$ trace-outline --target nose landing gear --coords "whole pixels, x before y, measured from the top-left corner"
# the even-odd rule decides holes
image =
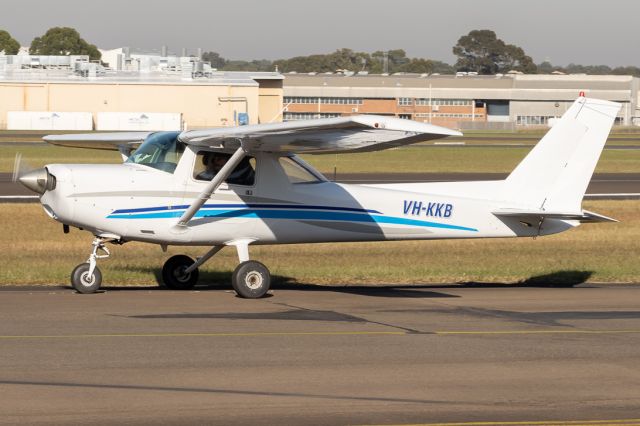
[[[105,243],[115,240],[112,238],[108,238],[96,237],[92,243],[93,249],[87,261],[75,267],[71,275],[71,283],[74,289],[80,293],[94,293],[99,289],[102,281],[102,275],[100,270],[97,266],[97,259],[107,258],[111,255]]]

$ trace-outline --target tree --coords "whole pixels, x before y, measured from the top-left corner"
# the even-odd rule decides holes
[[[537,72],[537,68],[531,57],[525,54],[522,48],[510,44],[505,46],[505,53],[502,58],[501,68],[501,72],[507,72],[511,70],[514,70],[529,74],[533,74]]]
[[[386,54],[387,68],[386,72],[390,73],[401,72],[401,68],[411,61],[406,55],[405,49],[394,49],[393,50],[383,51],[376,51],[371,54],[371,58],[373,62],[372,67],[372,72],[380,73],[385,71],[384,67],[385,57]]]
[[[557,68],[559,67],[555,67],[547,60],[537,65],[538,73],[543,74],[550,74],[556,70],[560,71],[561,70]]]
[[[319,54],[307,56],[301,56],[274,61],[274,65],[277,64],[280,71],[285,72],[291,71],[302,72],[333,72],[340,70],[360,71],[370,63],[371,59],[367,53],[357,52],[347,48],[343,48],[328,54]]]
[[[359,52],[346,48],[342,48],[327,54],[317,54],[306,56],[300,56],[273,61],[263,60],[244,61],[240,60],[226,60],[214,52],[203,53],[203,59],[211,62],[214,67],[218,58],[224,66],[217,66],[217,68],[225,70],[272,71],[277,67],[280,72],[298,72],[303,73],[316,72],[320,73],[342,71],[349,71],[353,72],[366,71],[373,73],[382,73],[384,58],[386,57],[389,73],[401,72],[420,73],[436,73],[451,74],[454,70],[450,65],[440,61],[418,58],[408,58],[404,49],[397,49],[386,51],[377,51],[371,54],[364,52]]]
[[[640,68],[635,66],[628,66],[624,67],[617,67],[613,69],[611,73],[615,75],[632,75],[636,77],[640,77]]]
[[[445,63],[440,61],[418,58],[413,58],[409,61],[398,68],[398,72],[417,73],[425,73],[430,74],[434,73],[445,74],[453,74],[453,68],[449,65]]]
[[[228,71],[272,71],[273,69],[271,61],[267,60],[254,60],[250,61],[238,60],[227,60],[224,65],[223,70]]]
[[[13,38],[8,32],[4,30],[0,30],[0,52],[4,52],[5,55],[15,55],[19,52],[20,46],[19,42]]]
[[[517,46],[507,44],[496,36],[495,32],[488,30],[473,30],[467,35],[461,37],[453,48],[453,53],[459,58],[454,67],[459,71],[473,71],[482,74],[494,74],[507,72],[513,70],[530,73],[536,73],[536,67],[531,57],[527,56],[521,48]]]
[[[216,52],[205,52],[202,56],[202,60],[206,62],[210,62],[212,68],[221,69],[223,69],[227,61],[226,59],[222,57]]]
[[[29,53],[33,55],[88,55],[92,61],[101,59],[101,54],[94,44],[90,44],[80,37],[80,35],[75,29],[67,27],[55,27],[48,30],[43,36],[34,38],[29,49]]]

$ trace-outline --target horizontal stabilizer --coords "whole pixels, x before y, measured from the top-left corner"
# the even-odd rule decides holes
[[[558,212],[538,210],[499,209],[501,210],[494,211],[493,214],[499,217],[507,217],[514,218],[527,223],[536,222],[546,219],[568,220],[579,221],[582,223],[605,222],[618,222],[617,220],[612,218],[585,210],[576,213]]]

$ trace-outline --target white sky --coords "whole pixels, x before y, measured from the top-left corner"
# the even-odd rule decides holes
[[[604,64],[612,66],[640,65],[636,38],[640,16],[640,0],[438,0],[312,0],[185,0],[173,1],[151,0],[5,0],[0,18],[0,28],[8,31],[23,45],[29,46],[32,39],[54,26],[70,26],[76,28],[84,39],[102,48],[129,46],[144,49],[159,49],[163,44],[176,54],[185,46],[193,53],[198,46],[205,51],[217,51],[224,57],[234,59],[273,59],[317,53],[328,53],[342,47],[369,52],[403,47],[409,56],[456,62],[451,50],[459,37],[474,29],[492,29],[506,42],[520,46],[538,63],[548,59],[554,64],[565,65],[572,62],[587,65]]]

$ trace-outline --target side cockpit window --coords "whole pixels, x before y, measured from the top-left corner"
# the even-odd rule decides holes
[[[180,132],[157,132],[150,135],[127,159],[126,163],[140,164],[170,173],[174,172],[181,157],[185,149],[185,145],[177,139]]]
[[[210,181],[222,168],[231,157],[231,154],[207,151],[202,151],[197,153],[193,175],[194,179],[201,181]],[[225,181],[227,184],[236,185],[253,186],[255,182],[256,159],[252,157],[245,157],[238,165]]]

